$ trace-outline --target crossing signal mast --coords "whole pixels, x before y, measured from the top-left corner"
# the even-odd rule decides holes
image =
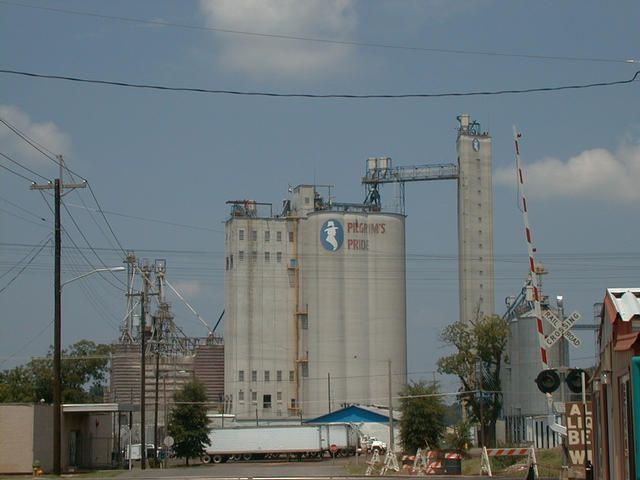
[[[579,312],[575,311],[565,319],[563,314],[560,320],[549,310],[541,313],[540,296],[536,265],[534,256],[535,250],[533,245],[527,205],[524,189],[524,178],[521,166],[519,140],[521,136],[514,124],[513,129],[519,187],[526,239],[528,248],[530,268],[530,282],[533,289],[533,313],[536,319],[540,349],[542,370],[535,379],[538,389],[549,397],[549,402],[552,393],[558,389],[562,383],[561,374],[570,391],[574,393],[584,393],[588,376],[584,370],[577,368],[568,368],[564,363],[558,368],[549,368],[547,349],[552,347],[557,341],[566,337],[576,348],[581,344],[580,339],[573,334],[570,329],[580,317]],[[550,427],[561,434],[566,436],[566,427],[556,424],[550,415]],[[549,322],[555,329],[545,336],[543,326],[543,318]],[[565,348],[564,344],[559,348]]]
[[[542,319],[538,278],[534,255],[535,249],[533,244],[528,214],[527,204],[524,189],[524,178],[521,167],[519,141],[521,134],[517,132],[517,128],[514,124],[513,128],[519,188],[525,231],[525,237],[528,249],[530,270],[530,281],[533,288],[533,299],[534,315],[536,319],[541,358],[541,362],[543,370],[548,369],[548,363],[547,350]]]

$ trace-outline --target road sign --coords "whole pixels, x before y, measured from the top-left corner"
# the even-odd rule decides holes
[[[575,311],[562,322],[557,317],[554,313],[549,310],[544,310],[543,317],[556,329],[548,335],[544,341],[546,346],[549,347],[553,346],[560,338],[564,337],[573,345],[577,347],[581,345],[580,339],[573,334],[570,329],[577,321],[581,316],[579,312]]]
[[[337,445],[333,444],[330,447],[330,451],[333,455],[334,454],[338,452],[338,448]]]

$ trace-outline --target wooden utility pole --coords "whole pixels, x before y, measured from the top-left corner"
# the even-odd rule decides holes
[[[30,190],[54,190],[54,213],[55,217],[54,236],[55,245],[54,250],[54,340],[53,377],[53,472],[56,476],[61,474],[61,418],[62,414],[61,391],[61,293],[62,289],[61,274],[61,234],[62,230],[60,209],[62,193],[64,189],[86,188],[86,184],[63,184],[62,173],[64,163],[61,155],[57,157],[60,167],[60,178],[56,179],[53,185],[31,185]]]

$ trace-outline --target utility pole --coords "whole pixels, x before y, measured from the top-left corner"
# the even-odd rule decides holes
[[[394,425],[393,416],[392,393],[392,387],[391,364],[391,358],[388,361],[388,388],[389,394],[388,392],[389,414],[389,424],[390,438],[389,447],[391,452],[394,453]]]
[[[146,427],[145,429],[146,416],[146,319],[148,307],[150,276],[151,269],[146,261],[141,267],[135,267],[140,270],[143,281],[143,288],[142,292],[134,294],[129,292],[128,296],[141,296],[140,337],[140,414],[141,438],[141,469],[146,469],[146,461],[147,457],[146,446]],[[135,261],[135,256],[128,256],[127,263],[133,264]]]
[[[54,181],[54,185],[38,185],[34,184],[30,186],[30,190],[41,190],[54,189],[54,213],[55,217],[54,236],[55,245],[54,250],[54,347],[53,369],[54,371],[53,388],[53,472],[56,476],[61,474],[61,417],[62,413],[61,394],[61,293],[62,289],[61,276],[61,234],[62,230],[60,209],[62,193],[64,189],[86,188],[86,182],[82,184],[63,184],[62,172],[64,167],[63,157],[59,154],[58,159],[60,170],[60,177]]]
[[[331,413],[331,389],[330,372],[328,372],[328,413]]]
[[[141,468],[143,471],[146,467],[147,450],[146,452],[146,430],[145,426],[146,402],[146,317],[148,309],[147,306],[149,291],[149,279],[150,269],[148,264],[144,264],[142,268],[143,284],[143,289],[141,303],[141,316],[140,323],[141,345],[141,398],[140,408],[141,418]]]

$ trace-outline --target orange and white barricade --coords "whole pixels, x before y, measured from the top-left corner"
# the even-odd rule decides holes
[[[512,448],[488,449],[483,446],[480,470],[480,475],[484,475],[486,472],[491,478],[492,474],[489,459],[490,456],[521,456],[528,455],[528,465],[534,467],[535,476],[538,477],[537,463],[533,446],[526,448]]]

